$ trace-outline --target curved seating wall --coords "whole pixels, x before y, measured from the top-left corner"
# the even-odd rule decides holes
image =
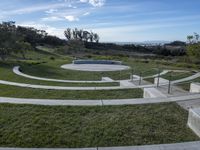
[[[111,65],[109,64],[116,65],[122,65],[122,62],[120,61],[104,60],[75,60],[74,59],[73,64],[108,64]]]

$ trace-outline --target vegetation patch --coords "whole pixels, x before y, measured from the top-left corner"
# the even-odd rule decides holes
[[[187,126],[187,112],[174,103],[167,104],[142,105],[130,106],[116,106],[110,107],[106,106],[102,107],[66,107],[62,106],[56,107],[43,106],[21,105],[0,104],[0,147],[44,147],[59,148],[67,147],[71,148],[88,147],[121,146],[152,144],[175,143],[199,140],[199,139]]]
[[[143,93],[142,89],[134,89],[114,90],[101,90],[83,91],[79,91],[59,90],[48,90],[40,89],[24,88],[12,86],[2,85],[0,85],[0,96],[5,97],[27,98],[44,99],[61,99],[68,100],[66,99],[73,100],[80,100],[84,99],[88,100],[93,99],[119,99],[138,98],[142,98],[143,94]]]

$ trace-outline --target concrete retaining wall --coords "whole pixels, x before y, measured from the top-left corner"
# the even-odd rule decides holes
[[[190,92],[193,93],[200,93],[200,83],[191,83],[190,86]]]
[[[144,88],[143,97],[144,98],[155,98],[162,97],[166,97],[166,95],[165,95],[155,88]]]
[[[140,76],[136,75],[131,75],[130,78],[132,80],[136,80],[134,81],[140,80]]]
[[[114,82],[114,80],[108,77],[102,77],[102,81],[109,82]]]
[[[188,125],[194,132],[195,133],[200,137],[200,108],[194,108],[196,109],[191,109],[189,110]]]
[[[75,60],[74,59],[73,64],[109,64],[118,65],[122,65],[122,62],[121,61],[107,60]]]
[[[160,77],[159,80],[160,85],[161,84],[165,83],[169,83],[169,80],[167,80],[163,78]],[[158,77],[154,78],[154,84],[157,84],[158,80]]]

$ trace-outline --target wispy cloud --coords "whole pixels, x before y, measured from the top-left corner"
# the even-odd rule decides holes
[[[106,0],[80,0],[80,2],[84,3],[88,3],[95,7],[101,7],[105,4]]]
[[[57,9],[50,9],[44,12],[48,13],[46,14],[51,14],[57,12],[59,10]]]
[[[49,0],[51,1],[43,0],[37,2],[33,0],[24,0],[23,3],[19,0],[8,1],[2,0],[4,4],[0,3],[0,20],[13,20],[24,25],[46,30],[51,34],[63,38],[63,32],[65,27],[69,27],[73,28],[76,27],[94,31],[100,34],[102,41],[117,41],[122,35],[124,40],[134,40],[137,38],[144,38],[157,37],[153,35],[158,35],[165,40],[165,36],[170,30],[172,35],[177,37],[184,34],[181,32],[189,34],[193,32],[200,32],[199,28],[200,22],[200,12],[198,6],[200,5],[200,1],[197,0],[192,3],[187,0],[183,0],[182,5],[175,1],[171,0],[165,0],[161,1],[155,0]],[[21,2],[15,5],[13,1]],[[184,10],[187,5],[187,11]],[[181,31],[178,34],[177,31]],[[150,34],[146,36],[148,32]]]
[[[55,3],[57,4],[53,4],[39,5],[39,6],[37,5],[29,7],[22,8],[14,10],[8,11],[3,11],[3,14],[11,15],[15,14],[13,15],[19,14],[23,14],[36,12],[41,11],[46,11],[46,13],[49,9],[49,12],[53,12],[52,11],[57,9],[58,8],[62,8],[66,7],[66,4],[64,3]]]
[[[49,25],[33,22],[24,22],[20,23],[17,23],[18,26],[31,27],[33,27],[40,30],[45,30],[49,35],[53,35],[61,38],[64,38],[64,32],[65,28],[57,28]]]
[[[62,18],[54,16],[49,16],[51,17],[45,17],[40,20],[47,22],[50,21],[48,22],[57,21],[61,21],[65,19],[63,18]]]
[[[79,18],[75,16],[69,15],[70,16],[65,16],[65,20],[66,19],[71,22],[75,21],[79,21]]]
[[[84,16],[86,16],[90,15],[90,12],[87,12],[82,15]]]

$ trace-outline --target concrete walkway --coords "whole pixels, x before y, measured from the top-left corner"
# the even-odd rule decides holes
[[[154,75],[145,77],[142,78],[144,79],[152,78],[156,78],[156,77],[164,75],[170,72],[172,70],[165,70],[159,74]]]
[[[197,78],[200,77],[200,72],[198,73],[197,73],[189,77],[188,77],[174,81],[172,81],[172,84],[180,83],[192,80]]]
[[[103,87],[73,87],[57,86],[40,85],[29,84],[13,82],[8,81],[0,80],[0,84],[15,86],[20,87],[30,88],[41,89],[58,90],[114,90],[127,89],[144,88],[152,87],[156,87],[156,85],[155,84],[145,85],[134,86],[134,84],[131,88],[131,86],[119,86]],[[191,80],[195,79],[199,77],[200,77],[200,73],[196,73],[195,75],[182,79],[170,82],[172,83],[170,84],[175,84]],[[161,84],[159,85],[161,86],[168,85],[168,83],[163,83]]]
[[[189,101],[196,100],[200,99],[200,94],[193,94],[191,95],[180,96],[174,97],[154,98],[149,98],[131,99],[124,99],[102,100],[68,100],[50,99],[36,99],[20,98],[16,98],[0,97],[0,103],[22,104],[27,104],[53,106],[106,106],[125,105],[131,105],[146,104],[165,103],[170,102],[174,102]]]
[[[67,83],[100,83],[115,82],[119,82],[124,80],[109,81],[82,81],[78,80],[80,81],[76,80],[77,81],[73,80],[63,80],[55,79],[45,78],[33,76],[25,74],[20,71],[20,66],[16,66],[13,68],[13,72],[18,75],[21,76],[32,79],[46,81],[60,82]],[[142,78],[144,79],[156,77],[159,75],[157,74],[155,75],[154,75]],[[170,71],[168,70],[164,70],[164,71],[159,74],[162,75],[169,73],[168,72]],[[127,79],[126,81],[128,81]]]
[[[187,142],[183,143],[167,144],[155,145],[137,146],[133,146],[115,147],[108,147],[84,148],[0,148],[0,150],[200,150],[200,141],[197,141],[193,142]]]
[[[56,86],[40,85],[28,84],[24,83],[12,82],[8,81],[0,80],[0,84],[7,85],[9,85],[19,87],[29,88],[38,89],[56,90],[69,90],[74,91],[78,90],[81,91],[85,90],[89,91],[94,90],[115,90],[126,89],[130,89],[139,88],[137,87],[123,87],[119,86],[103,87],[72,87],[60,86]]]

